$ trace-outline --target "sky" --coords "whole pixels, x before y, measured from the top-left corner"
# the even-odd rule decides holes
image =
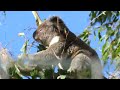
[[[15,58],[16,57],[21,53],[20,49],[21,49],[23,44],[24,44],[25,39],[23,37],[19,37],[18,34],[19,33],[24,32],[28,40],[29,38],[30,42],[29,43],[30,45],[33,40],[32,35],[34,31],[35,31],[37,27],[36,24],[35,19],[31,11],[7,11],[6,14],[6,16],[3,15],[1,11],[0,14],[0,42],[2,45],[2,46],[7,48]],[[42,21],[45,19],[49,18],[49,17],[54,15],[55,16],[59,16],[65,23],[71,31],[77,35],[78,35],[83,32],[83,31],[89,24],[89,15],[90,11],[38,11],[40,17]],[[99,43],[95,41],[91,43],[91,47],[94,48],[98,48],[97,52],[99,56],[100,58],[101,56],[101,54],[99,49],[101,49],[101,44],[97,44]],[[33,53],[36,52],[37,49],[34,47],[32,47],[29,52],[29,53]]]

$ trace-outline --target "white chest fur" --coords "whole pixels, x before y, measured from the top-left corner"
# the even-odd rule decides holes
[[[61,37],[58,36],[54,36],[51,41],[49,45],[50,46],[58,42],[59,42],[59,38]]]

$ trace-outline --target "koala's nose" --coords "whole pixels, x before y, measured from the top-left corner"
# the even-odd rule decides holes
[[[36,31],[33,33],[33,37],[35,40]]]
[[[33,38],[37,41],[38,37],[37,38],[36,30],[33,34]]]

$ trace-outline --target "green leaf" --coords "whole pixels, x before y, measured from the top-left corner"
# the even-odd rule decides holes
[[[18,33],[18,36],[25,36],[25,34],[23,33]]]
[[[100,41],[101,37],[102,39],[101,32],[103,29],[101,26],[98,31],[98,37]]]
[[[110,37],[114,35],[115,34],[115,30],[114,32],[111,28],[109,29],[108,29],[106,34]]]
[[[81,38],[85,35],[83,33],[78,36],[80,38]]]
[[[19,69],[18,69],[17,65],[15,65],[16,73],[21,77],[23,77],[23,75],[21,74]]]
[[[45,70],[45,71],[44,75],[45,73],[45,78],[48,79],[50,79],[54,77],[53,75],[54,71],[53,69],[49,69]]]
[[[109,43],[107,42],[103,45],[102,49],[102,53],[104,56],[104,52],[109,48]]]
[[[30,72],[30,77],[31,75],[32,79],[37,79],[35,78],[39,77],[39,71],[35,69]]]
[[[120,15],[120,10],[119,13]]]
[[[98,32],[98,37],[100,41],[101,38],[102,37],[100,32]]]
[[[106,51],[102,58],[102,60],[106,61],[108,58],[109,53],[110,52]]]
[[[107,36],[106,34],[104,38],[105,40],[106,42],[109,38],[108,34]]]
[[[66,77],[66,75],[61,75],[56,78],[58,79],[65,79]]]
[[[19,73],[21,72],[17,72],[15,65],[12,67],[10,67],[8,71],[9,71],[10,78],[13,79],[22,79],[22,77],[23,75]],[[19,71],[19,70],[18,69],[18,71]]]
[[[26,54],[28,42],[28,41],[27,39],[20,50],[22,52],[25,54]]]
[[[105,11],[103,11],[102,13],[103,15],[107,15],[105,13],[107,12]]]
[[[116,50],[115,54],[119,55],[120,53],[120,46],[118,46]]]
[[[39,71],[39,75],[40,79],[47,79],[45,77],[45,73],[43,71]]]
[[[111,31],[110,37],[111,35],[112,37],[115,33],[115,31]]]

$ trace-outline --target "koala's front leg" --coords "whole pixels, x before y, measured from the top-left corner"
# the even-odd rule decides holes
[[[18,63],[19,68],[23,70],[24,71],[25,70],[29,70],[27,71],[34,69],[32,68],[38,67],[42,69],[47,69],[52,67],[53,66],[58,65],[59,61],[54,54],[51,49],[48,49],[41,51],[37,53],[33,54],[29,55],[31,54],[26,55],[22,58],[20,59],[23,61],[22,64],[20,64]]]

